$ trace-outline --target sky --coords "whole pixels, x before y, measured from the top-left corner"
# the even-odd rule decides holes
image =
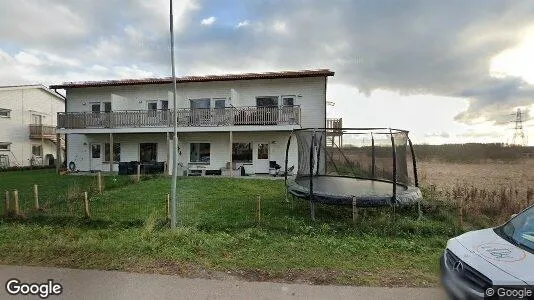
[[[409,130],[415,143],[510,142],[513,134],[514,113],[520,107],[524,113],[524,126],[530,145],[534,145],[534,117],[529,114],[534,106],[534,2],[529,0],[374,0],[258,0],[242,1],[220,0],[174,0],[176,61],[177,75],[198,75],[327,68],[337,72],[328,82],[327,100],[335,103],[327,108],[328,117],[342,117],[346,127],[395,127]],[[170,76],[169,19],[168,0],[0,0],[0,85],[42,83],[46,85],[76,81]]]

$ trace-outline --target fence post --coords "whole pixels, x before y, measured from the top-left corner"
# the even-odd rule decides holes
[[[85,190],[84,195],[85,212],[85,217],[88,218],[90,218],[89,201],[88,200],[88,194]]]
[[[139,164],[137,164],[137,183],[141,182],[140,181],[141,165]]]
[[[34,184],[34,194],[35,204],[35,208],[36,210],[40,210],[39,199],[38,189],[38,185]]]
[[[463,228],[464,224],[464,214],[463,210],[464,202],[463,196],[462,198],[460,194],[459,199],[459,224],[460,228]]]
[[[20,212],[19,199],[18,190],[14,190],[13,193],[15,204],[15,212],[16,216],[19,216]]]
[[[166,208],[167,214],[167,219],[170,220],[171,218],[170,202],[170,194],[168,194],[166,195],[167,199],[167,204]]]
[[[261,195],[258,195],[257,200],[257,222],[259,226],[261,223]]]
[[[5,209],[4,213],[6,217],[9,215],[10,211],[10,196],[9,191],[5,191]]]
[[[103,192],[102,185],[102,178],[100,170],[97,174],[98,187],[99,193],[102,193]]]
[[[356,197],[353,196],[352,199],[352,218],[354,223],[356,223],[358,216],[358,211]]]

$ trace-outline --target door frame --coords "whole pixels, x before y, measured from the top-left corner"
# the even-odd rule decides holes
[[[99,142],[95,142],[93,143],[89,143],[89,158],[90,156],[89,163],[89,170],[92,171],[102,171],[103,165],[103,159],[104,161],[103,152],[103,143]],[[99,145],[100,147],[100,159],[99,168],[94,168],[96,167],[93,162],[93,160],[97,160],[99,158],[93,158],[93,145]]]
[[[252,141],[253,147],[253,165],[254,173],[257,174],[269,174],[270,161],[271,155],[271,150],[272,150],[269,142],[263,141],[254,141],[253,143]],[[268,157],[267,159],[258,159],[258,145],[263,144],[267,145]],[[259,165],[260,161],[264,161],[265,160],[267,161],[266,165],[265,169],[264,167]]]

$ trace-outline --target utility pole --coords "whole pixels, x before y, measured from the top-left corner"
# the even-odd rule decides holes
[[[175,69],[174,42],[174,32],[173,9],[173,0],[170,0],[170,32],[171,54],[172,73],[173,85],[173,112],[172,116],[173,130],[173,162],[171,189],[171,228],[176,228],[177,224],[177,170],[178,166],[177,159],[177,106],[176,99],[177,87]]]

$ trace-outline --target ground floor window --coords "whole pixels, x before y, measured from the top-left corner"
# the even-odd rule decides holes
[[[41,145],[32,145],[32,155],[34,156],[38,156],[38,157],[42,156],[42,149]]]
[[[191,143],[190,146],[190,162],[199,163],[210,163],[210,143]]]
[[[120,162],[120,144],[118,143],[114,143],[113,146],[113,162]],[[105,143],[105,153],[104,158],[106,162],[109,162],[110,160],[110,145],[109,143]]]
[[[10,166],[9,160],[9,156],[4,154],[0,155],[0,168],[6,168]]]
[[[157,143],[140,143],[140,161],[143,162],[153,162],[157,161]]]
[[[4,142],[5,143],[0,142],[0,151],[9,151],[10,149],[10,143]]]
[[[252,147],[251,143],[233,143],[232,152],[232,160],[233,162],[242,163],[252,163],[253,155]]]

